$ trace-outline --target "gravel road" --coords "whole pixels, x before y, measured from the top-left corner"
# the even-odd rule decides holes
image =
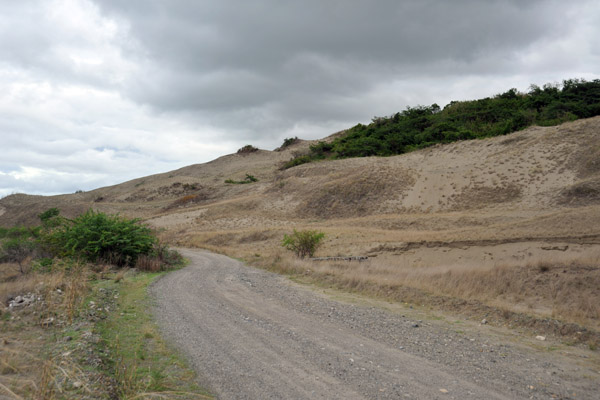
[[[164,335],[187,356],[200,378],[200,383],[221,399],[545,399],[553,398],[599,399],[600,375],[590,352],[542,350],[520,344],[505,336],[493,334],[490,326],[477,327],[458,320],[427,318],[408,308],[392,310],[373,305],[335,301],[316,291],[295,283],[284,277],[249,267],[227,257],[198,250],[181,250],[192,261],[188,267],[166,275],[150,287],[155,303],[155,315]]]

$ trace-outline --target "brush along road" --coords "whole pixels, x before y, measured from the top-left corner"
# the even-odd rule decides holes
[[[219,399],[439,399],[598,398],[598,367],[579,365],[559,352],[536,351],[529,347],[512,343],[488,332],[492,327],[430,319],[418,320],[415,310],[395,311],[373,306],[338,302],[281,276],[252,268],[227,257],[197,250],[182,250],[183,255],[191,260],[190,266],[164,276],[152,286],[151,292],[156,301],[155,315],[163,332],[188,358],[200,377],[200,383],[213,391]],[[576,353],[581,350],[573,348],[568,351]]]

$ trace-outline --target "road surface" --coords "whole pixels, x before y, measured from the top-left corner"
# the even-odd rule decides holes
[[[221,399],[497,399],[599,398],[599,371],[562,355],[517,344],[486,332],[487,326],[478,329],[458,320],[418,319],[413,309],[391,311],[373,306],[338,302],[278,275],[249,267],[227,257],[199,250],[181,250],[191,261],[189,267],[167,274],[150,287],[155,303],[154,313],[164,335],[187,356],[200,378],[200,383]]]

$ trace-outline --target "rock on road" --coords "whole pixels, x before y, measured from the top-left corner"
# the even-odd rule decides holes
[[[150,288],[155,302],[154,313],[164,335],[187,356],[200,378],[200,382],[220,399],[435,399],[597,398],[598,372],[552,354],[536,351],[528,347],[497,340],[479,331],[464,333],[445,321],[421,321],[378,307],[355,305],[331,300],[282,276],[249,267],[227,257],[198,250],[181,250],[192,261],[188,267],[165,275]]]

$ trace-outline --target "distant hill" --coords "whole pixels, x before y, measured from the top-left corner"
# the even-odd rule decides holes
[[[560,209],[579,210],[588,207],[596,210],[600,203],[600,117],[566,123],[555,127],[533,127],[506,136],[439,145],[399,156],[356,158],[317,162],[282,171],[281,166],[295,154],[306,152],[316,141],[300,141],[279,151],[260,150],[255,152],[228,155],[207,163],[194,165],[170,172],[140,178],[117,185],[82,193],[46,197],[21,194],[12,195],[0,200],[0,225],[37,224],[37,214],[51,207],[59,207],[65,216],[73,216],[89,208],[143,218],[162,227],[178,230],[183,226],[191,233],[198,229],[244,229],[261,227],[286,227],[289,222],[342,220],[371,217],[363,226],[391,226],[406,218],[421,214],[429,216],[441,213],[477,213],[507,210],[536,213],[555,212]],[[247,173],[255,176],[259,182],[242,185],[224,183],[228,179],[243,180]],[[599,226],[586,223],[572,232],[596,232]]]

